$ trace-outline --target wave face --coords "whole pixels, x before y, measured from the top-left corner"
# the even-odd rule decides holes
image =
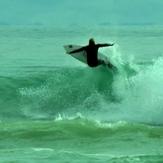
[[[124,64],[119,67],[117,72],[113,72],[105,67],[99,67],[95,69],[91,69],[83,67],[72,68],[64,67],[54,67],[51,71],[32,73],[28,76],[6,77],[0,77],[0,88],[3,95],[1,98],[1,105],[2,109],[0,110],[2,118],[8,117],[12,118],[17,117],[22,117],[38,119],[41,118],[49,119],[53,118],[59,114],[66,116],[73,116],[79,113],[87,117],[105,121],[118,121],[120,120],[134,122],[139,122],[155,124],[162,124],[163,122],[162,117],[163,95],[161,90],[163,78],[163,59],[160,58],[153,63],[148,65],[140,63],[143,68],[137,68],[141,65]]]

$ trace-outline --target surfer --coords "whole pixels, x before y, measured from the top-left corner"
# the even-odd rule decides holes
[[[114,44],[105,43],[103,44],[96,44],[93,38],[92,37],[89,41],[89,44],[88,45],[83,47],[76,50],[71,51],[70,54],[73,53],[79,52],[82,51],[86,51],[87,57],[87,64],[91,67],[96,67],[102,64],[106,64],[103,60],[99,59],[98,58],[98,49],[102,47],[113,46]],[[109,62],[107,63],[108,67],[113,68],[114,66]]]

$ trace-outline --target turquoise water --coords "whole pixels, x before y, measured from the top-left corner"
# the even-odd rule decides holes
[[[163,121],[162,117],[163,111],[163,94],[162,90],[163,76],[163,31],[161,26],[127,26],[113,27],[101,26],[90,28],[58,28],[39,26],[0,26],[0,33],[0,97],[0,162],[35,162],[89,162],[132,163],[163,162]],[[81,63],[64,53],[63,45],[71,43],[76,44],[85,45],[90,37],[94,37],[97,42],[115,42],[115,46],[111,48],[106,48],[99,50],[110,59],[113,64],[117,66],[118,71],[114,72],[102,66],[92,69]]]

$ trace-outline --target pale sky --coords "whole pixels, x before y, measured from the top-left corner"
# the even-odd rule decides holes
[[[125,24],[129,25],[136,24],[146,24],[159,25],[163,25],[163,0],[81,0],[22,0],[0,0],[0,25],[6,24],[13,25],[43,25],[62,26],[60,25],[66,26],[74,24],[77,25],[85,26],[93,24],[94,25],[108,25]]]

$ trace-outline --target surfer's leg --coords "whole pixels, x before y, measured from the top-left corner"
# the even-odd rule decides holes
[[[108,61],[107,66],[110,68],[114,68],[114,66],[109,62]]]
[[[99,58],[98,63],[98,65],[102,65],[100,64],[106,65],[110,68],[114,67],[113,66],[109,61],[105,62],[104,60],[100,60]]]
[[[101,64],[105,65],[105,64],[104,60],[100,60],[99,58],[98,63],[98,65],[103,65]]]
[[[99,58],[98,63],[98,65],[104,65],[108,66],[108,68],[112,69],[116,69],[116,67],[109,61],[105,62],[104,60],[100,60]]]

